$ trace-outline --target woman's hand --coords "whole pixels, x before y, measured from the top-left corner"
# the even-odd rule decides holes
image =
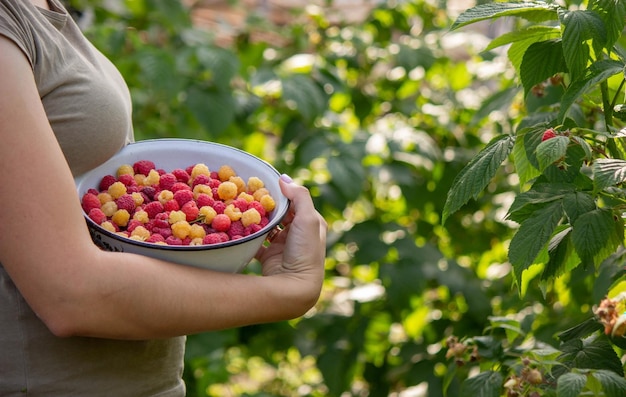
[[[286,277],[285,286],[294,285],[294,292],[304,299],[314,304],[319,295],[324,276],[324,265],[326,250],[326,239],[327,225],[325,221],[315,208],[309,192],[305,187],[295,184],[288,176],[282,175],[280,181],[281,192],[291,201],[290,207],[282,223],[282,230],[277,229],[269,234],[269,246],[262,246],[255,257],[262,263],[263,275],[268,276],[279,276]]]

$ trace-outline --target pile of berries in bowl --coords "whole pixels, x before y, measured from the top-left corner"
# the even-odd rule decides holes
[[[85,216],[93,241],[104,250],[135,253],[182,264],[229,272],[239,272],[250,262],[271,230],[277,227],[287,211],[290,202],[283,196],[278,185],[279,173],[268,163],[249,153],[226,145],[190,139],[152,139],[129,144],[102,165],[76,178],[76,184]]]

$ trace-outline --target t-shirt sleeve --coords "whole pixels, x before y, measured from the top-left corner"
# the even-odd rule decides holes
[[[28,15],[30,11],[25,7],[24,1],[4,0],[0,0],[0,35],[4,36],[16,44],[26,56],[32,68],[36,62],[35,55],[36,54],[33,35]]]

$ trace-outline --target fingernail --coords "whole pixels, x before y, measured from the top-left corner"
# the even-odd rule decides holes
[[[286,174],[282,174],[280,177],[280,179],[287,183],[292,183],[293,181],[291,177]]]

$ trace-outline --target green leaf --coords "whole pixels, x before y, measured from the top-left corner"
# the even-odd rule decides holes
[[[283,99],[288,108],[300,114],[306,121],[310,122],[322,114],[326,106],[327,99],[320,88],[310,76],[301,74],[294,74],[281,79],[283,94]]]
[[[626,181],[626,161],[617,159],[598,159],[592,164],[592,169],[594,177],[594,188],[598,191],[610,186],[618,185]]]
[[[542,249],[549,241],[556,227],[562,218],[563,214],[563,209],[560,200],[548,205],[537,211],[530,217],[523,222],[511,241],[509,249],[509,259],[514,268],[517,281],[521,281],[522,274],[534,261],[537,256]]]
[[[561,32],[560,27],[545,26],[541,25],[539,26],[531,26],[525,29],[517,30],[503,34],[491,41],[485,51],[487,51],[502,46],[510,44],[507,54],[509,60],[518,73],[519,73],[521,63],[524,55],[529,46],[535,43],[553,39],[560,38]]]
[[[499,397],[502,386],[503,378],[499,372],[493,371],[486,371],[467,379],[462,383],[459,397]]]
[[[556,12],[558,6],[540,1],[530,1],[526,2],[501,2],[482,4],[471,8],[460,14],[456,21],[452,24],[451,31],[464,26],[488,19],[492,19],[507,16],[523,17],[528,20],[537,22],[555,19],[557,15]]]
[[[623,225],[620,233],[618,224],[614,219],[612,211],[605,209],[596,209],[579,216],[573,226],[572,238],[576,252],[580,257],[583,265],[588,266],[593,265],[595,261],[599,262],[609,256],[622,241],[623,231]]]
[[[565,227],[561,226],[562,230],[555,233],[548,245],[548,252],[549,258],[543,270],[541,277],[542,280],[547,280],[554,277],[558,277],[566,271],[566,266],[573,251],[570,235],[571,227]]]
[[[515,140],[514,136],[506,135],[502,135],[497,137],[493,140],[471,160],[467,166],[462,169],[453,182],[452,186],[449,191],[444,206],[442,218],[442,223],[445,223],[446,219],[464,205],[472,198],[476,198],[484,189],[490,181],[495,175],[502,162],[507,158],[511,151]]]
[[[624,379],[623,374],[621,376],[611,371],[600,369],[591,373],[600,383],[604,392],[606,397],[622,397],[626,395],[626,379]]]
[[[574,11],[563,12],[560,16],[561,23],[564,27],[562,36],[563,44],[563,53],[573,81],[577,80],[582,76],[584,71],[587,67],[590,59],[588,40],[593,40],[595,44],[604,44],[606,40],[606,31],[602,20],[597,13],[587,10],[572,10]]]
[[[563,353],[558,359],[569,368],[594,369],[610,370],[623,376],[623,368],[620,360],[612,346],[604,335],[595,334],[583,340],[577,339],[571,340],[563,344],[560,349]]]
[[[607,0],[597,0],[599,1],[594,1],[589,4],[591,10],[599,14],[600,18],[604,21],[604,25],[606,29],[606,43],[605,47],[608,51],[615,44],[622,34],[625,25],[626,15],[626,5],[623,1]]]
[[[236,74],[239,68],[239,62],[236,56],[230,51],[216,47],[199,47],[196,54],[201,65],[211,71],[211,82],[221,90],[226,90],[230,88],[231,81]]]
[[[568,66],[565,62],[561,40],[556,39],[539,42],[531,44],[524,53],[520,66],[520,77],[524,90],[524,96],[526,97],[533,87],[554,75],[560,72],[568,72]]]
[[[545,207],[545,204],[561,199],[573,189],[573,186],[553,184],[536,184],[533,188],[516,196],[515,200],[510,207],[506,218],[520,224],[535,213],[539,209]]]
[[[559,333],[556,337],[562,342],[567,342],[573,340],[586,338],[596,332],[603,329],[603,326],[599,323],[595,317],[591,317],[586,320],[566,330]]]
[[[537,146],[536,153],[537,160],[539,164],[539,170],[542,171],[550,165],[565,158],[568,145],[570,141],[568,137],[562,136],[558,136],[544,141]]]
[[[542,174],[539,171],[529,160],[525,147],[525,139],[523,135],[522,136],[518,135],[518,139],[516,139],[513,150],[513,161],[515,166],[515,170],[518,175],[520,181],[520,185],[523,186],[531,180]]]
[[[582,391],[587,381],[586,375],[574,372],[570,372],[562,375],[558,378],[557,383],[557,397],[578,397]]]
[[[563,198],[563,208],[569,220],[570,224],[574,224],[580,215],[596,209],[596,204],[594,198],[590,194],[583,192],[577,191],[566,194]]]
[[[590,89],[598,86],[598,84],[617,74],[624,72],[624,63],[619,61],[606,59],[598,61],[589,66],[584,78],[575,81],[568,87],[561,100],[561,107],[558,116],[559,123],[563,123],[564,119],[572,105]]]
[[[187,104],[190,110],[201,124],[213,135],[219,134],[227,128],[230,123],[234,120],[235,112],[235,105],[234,100],[229,93],[215,92],[207,90],[201,90],[196,86],[192,86],[187,93]]]
[[[347,158],[344,156],[333,156],[328,159],[327,167],[332,179],[332,186],[339,191],[344,199],[348,201],[353,201],[360,195],[363,190],[365,175],[364,169],[359,159],[355,158]]]

